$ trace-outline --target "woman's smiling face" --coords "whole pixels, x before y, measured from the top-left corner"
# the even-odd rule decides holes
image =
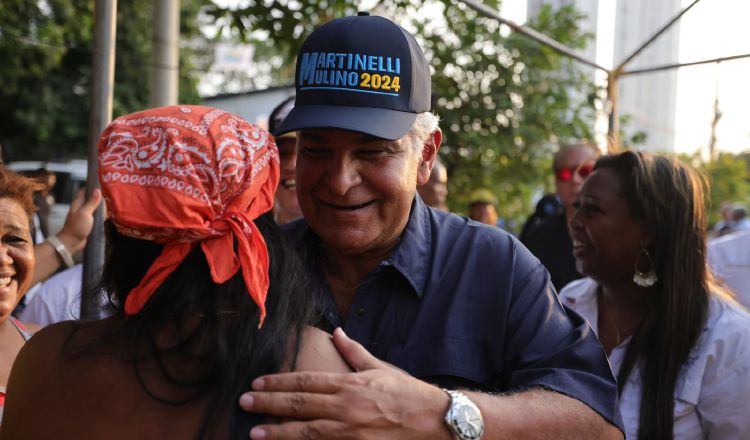
[[[601,284],[628,282],[632,279],[634,272],[634,265],[642,248],[647,244],[647,229],[644,221],[634,217],[628,202],[622,195],[622,183],[612,169],[602,168],[592,173],[586,180],[573,205],[574,213],[569,222],[570,234],[573,241],[573,252],[578,270],[581,274],[589,276]]]
[[[31,285],[34,263],[34,252],[30,229],[30,220],[23,208],[18,202],[10,198],[0,198],[0,322],[4,322],[9,316],[16,304]]]

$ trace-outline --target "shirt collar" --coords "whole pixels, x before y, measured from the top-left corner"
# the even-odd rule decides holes
[[[429,272],[429,267],[432,262],[432,235],[431,210],[416,193],[412,206],[409,219],[399,242],[389,258],[384,261],[382,265],[390,265],[401,273],[412,287],[420,299],[423,295]]]
[[[570,283],[561,290],[560,295],[564,300],[563,302],[569,302],[573,304],[579,305],[583,304],[587,305],[596,304],[598,299],[597,294],[598,285],[592,278],[581,278]]]
[[[415,194],[407,224],[398,243],[388,258],[381,262],[381,266],[391,266],[401,274],[409,283],[418,297],[422,298],[429,272],[429,267],[431,263],[433,229],[431,208],[424,204],[419,195]],[[302,218],[282,227],[290,234],[289,238],[307,252],[313,252],[307,255],[308,263],[313,264],[315,268],[314,272],[322,277],[322,267],[319,260],[320,240],[318,236]]]

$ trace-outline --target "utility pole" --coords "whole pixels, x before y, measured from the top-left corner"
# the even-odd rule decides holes
[[[179,22],[180,0],[154,0],[152,58],[150,77],[150,94],[149,105],[154,107],[177,104],[178,100],[179,47]]]
[[[88,138],[87,198],[91,196],[92,191],[99,187],[98,174],[98,156],[97,145],[100,134],[112,119],[116,23],[117,0],[95,0],[95,20],[92,59],[92,73],[91,109]],[[101,274],[104,258],[103,207],[103,202],[94,212],[93,228],[87,240],[84,256],[81,307],[81,319],[88,320],[101,318],[102,295],[94,289],[98,284]]]
[[[619,120],[620,116],[619,101],[619,76],[617,71],[608,72],[607,83],[607,104],[609,112],[607,143],[607,150],[608,154],[614,154],[618,152],[620,148],[620,125]]]
[[[713,117],[711,125],[710,139],[708,144],[709,156],[709,161],[712,162],[716,159],[716,143],[717,139],[716,134],[717,126],[722,116],[722,113],[719,106],[719,90],[720,68],[721,64],[717,62],[717,72],[715,88],[715,96],[713,108]]]

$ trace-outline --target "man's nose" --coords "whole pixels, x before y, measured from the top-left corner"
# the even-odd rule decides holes
[[[346,154],[338,154],[333,158],[328,171],[327,180],[327,184],[333,194],[337,196],[343,196],[352,188],[361,183],[361,179],[358,161]]]

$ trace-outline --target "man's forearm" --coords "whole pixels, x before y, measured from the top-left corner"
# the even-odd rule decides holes
[[[496,395],[474,392],[465,392],[481,410],[485,428],[483,440],[527,439],[542,440],[550,439],[561,440],[599,439],[606,440],[620,440],[624,438],[621,432],[588,406],[575,399],[556,392],[543,390],[531,390],[525,392],[508,395]]]

